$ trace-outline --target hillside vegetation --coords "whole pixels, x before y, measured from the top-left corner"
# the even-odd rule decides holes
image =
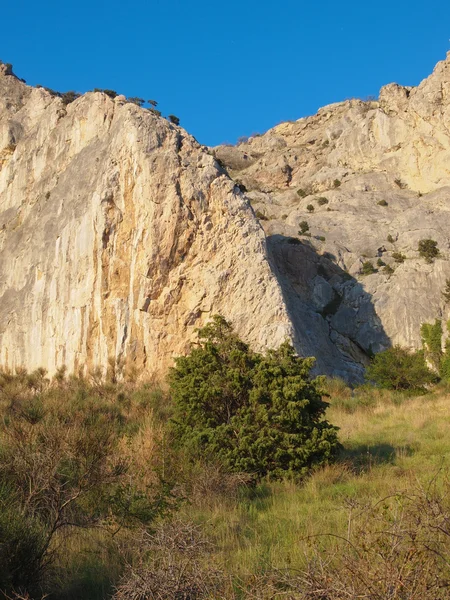
[[[114,372],[104,383],[95,372],[88,377],[66,377],[62,371],[51,382],[39,371],[0,375],[1,428],[0,433],[0,582],[5,598],[51,598],[71,600],[76,598],[130,600],[158,598],[201,599],[283,598],[333,600],[348,598],[446,599],[450,576],[450,511],[448,465],[450,446],[450,391],[442,384],[420,397],[365,386],[352,391],[340,380],[328,380],[326,422],[339,427],[340,451],[333,464],[311,465],[310,475],[297,481],[290,475],[275,481],[228,468],[213,452],[194,457],[188,445],[174,444],[172,421],[173,407],[170,395],[154,385],[115,381]]]

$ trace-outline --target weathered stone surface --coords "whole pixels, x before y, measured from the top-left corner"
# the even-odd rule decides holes
[[[378,101],[351,100],[324,107],[314,116],[283,124],[236,147],[219,147],[213,150],[217,160],[185,131],[117,96],[114,101],[103,93],[88,93],[65,107],[63,100],[42,89],[29,88],[0,64],[0,363],[4,366],[46,367],[51,373],[63,363],[71,370],[113,363],[120,367],[135,366],[141,374],[161,374],[195,337],[195,330],[216,312],[232,320],[238,332],[257,349],[274,346],[290,336],[301,354],[317,356],[317,370],[359,381],[370,355],[394,343],[413,348],[420,347],[420,323],[450,316],[442,294],[450,268],[450,56],[417,89],[390,84],[382,88]],[[441,254],[431,265],[418,255],[418,242],[428,237],[437,241]],[[377,272],[363,276],[363,263],[371,261]],[[267,219],[261,220],[267,239],[248,202]],[[299,235],[300,222],[307,221],[310,235]],[[390,275],[377,260],[395,269]]]
[[[47,368],[51,374],[63,363],[71,371],[81,367],[107,366],[111,360],[118,366],[135,367],[143,374],[162,373],[195,337],[195,329],[217,312],[231,320],[243,337],[259,349],[275,346],[294,334],[279,285],[269,266],[264,233],[241,191],[204,149],[185,131],[118,97],[113,101],[103,93],[88,93],[67,106],[43,89],[31,89],[12,76],[4,73],[0,75],[0,363],[7,367]]]
[[[254,208],[267,217],[262,223],[271,243],[274,259],[290,282],[291,303],[302,303],[302,318],[314,331],[316,355],[329,352],[329,339],[346,364],[345,369],[351,373],[367,360],[367,355],[392,343],[413,348],[421,347],[420,324],[439,318],[449,319],[450,314],[442,294],[450,269],[450,54],[446,60],[437,65],[432,75],[415,88],[391,84],[382,88],[378,101],[352,100],[324,107],[314,116],[276,126],[265,134],[233,148],[216,147],[215,153],[229,168],[230,174],[246,186]],[[309,250],[317,259],[307,270],[300,260],[294,260],[279,249],[289,237],[297,238],[302,246],[295,246],[297,252]],[[429,238],[437,241],[441,256],[429,265],[418,254],[418,241]],[[329,293],[322,279],[339,295],[324,316],[324,305]],[[364,277],[360,271],[365,261],[371,261],[378,272]],[[245,168],[235,160],[233,153],[251,157],[251,163]],[[341,272],[323,271],[323,259],[336,265]],[[376,264],[379,259],[396,270],[391,276]],[[299,234],[299,224],[307,220],[310,237]],[[403,264],[395,261],[398,253],[407,256]],[[314,207],[313,213],[307,210],[308,204]]]

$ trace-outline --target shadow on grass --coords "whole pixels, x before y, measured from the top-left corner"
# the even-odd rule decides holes
[[[414,453],[413,447],[409,446],[395,447],[389,444],[383,443],[371,445],[357,445],[343,449],[339,457],[339,460],[351,465],[356,472],[363,472],[369,470],[376,465],[387,464],[394,465],[399,457],[410,456]]]

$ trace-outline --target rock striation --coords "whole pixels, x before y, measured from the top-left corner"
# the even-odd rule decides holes
[[[231,320],[241,336],[257,349],[274,347],[289,337],[301,354],[317,357],[317,371],[359,381],[370,355],[393,344],[420,348],[420,324],[438,318],[449,319],[449,310],[442,293],[450,276],[450,54],[418,88],[385,85],[377,100],[351,100],[323,107],[316,115],[280,125],[241,144],[207,149],[181,128],[121,97],[92,91],[69,103],[43,88],[31,88],[14,76],[9,66],[0,64],[0,365],[13,369],[45,367],[51,374],[64,364],[70,371],[111,366],[117,370],[134,369],[143,376],[161,375],[195,338],[195,330],[217,312]],[[427,263],[417,250],[422,239],[435,239],[441,254]]]
[[[182,129],[124,99],[123,95],[113,99],[102,93],[88,93],[68,105],[44,89],[27,87],[3,67],[0,78],[0,363],[5,367],[45,368],[52,374],[63,364],[71,371],[111,365],[116,369],[136,368],[141,375],[162,374],[172,362],[173,356],[185,352],[197,329],[213,314],[220,313],[232,321],[240,334],[257,348],[272,347],[293,336],[293,328],[280,287],[268,260],[265,236],[246,198],[209,152]]]
[[[438,64],[431,75],[415,88],[391,84],[382,88],[378,100],[351,100],[323,107],[316,115],[280,125],[235,147],[220,146],[214,149],[215,155],[247,193],[264,227],[286,301],[293,315],[308,324],[309,352],[328,353],[328,340],[337,350],[348,376],[356,376],[371,354],[393,344],[414,348],[421,348],[420,325],[438,318],[449,319],[449,309],[442,294],[450,273],[450,54]],[[427,263],[417,250],[421,239],[437,241],[440,254],[432,263]],[[338,361],[327,361],[327,372],[339,370]]]

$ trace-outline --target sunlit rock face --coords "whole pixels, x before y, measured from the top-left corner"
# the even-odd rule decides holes
[[[362,365],[369,355],[391,343],[413,348],[421,348],[420,325],[438,318],[448,319],[450,310],[442,294],[450,272],[450,53],[419,86],[414,88],[391,84],[382,88],[378,100],[351,100],[321,108],[316,115],[280,125],[235,147],[218,146],[213,152],[247,193],[264,227],[283,288],[290,290],[288,305],[297,304],[293,315],[308,313],[312,338],[324,340],[327,336],[346,359]],[[438,242],[440,256],[429,264],[418,253],[418,242],[424,238]],[[309,228],[304,236],[299,233],[305,220]],[[287,238],[296,238],[298,244],[288,247]],[[371,262],[375,272],[362,265]],[[309,256],[306,270],[304,256]]]
[[[258,349],[274,347],[294,334],[279,284],[269,264],[264,233],[245,197],[205,148],[183,130],[119,97],[113,100],[103,93],[88,93],[69,105],[42,89],[32,89],[1,68],[0,77],[0,364],[5,367],[46,368],[51,373],[64,364],[71,371],[101,366],[104,370],[110,362],[120,369],[135,367],[142,376],[165,373],[174,356],[185,353],[197,330],[216,312],[231,320],[242,337]]]
[[[450,316],[442,292],[450,275],[450,58],[446,59],[417,89],[390,84],[381,89],[379,100],[352,100],[324,107],[316,115],[280,125],[235,147],[207,149],[179,127],[119,96],[114,99],[103,93],[88,93],[69,104],[44,89],[28,87],[0,64],[0,364],[4,367],[46,368],[51,373],[64,364],[71,371],[111,365],[120,371],[133,368],[142,377],[164,374],[176,356],[188,351],[198,329],[215,313],[232,321],[238,333],[257,350],[273,347],[290,338],[300,354],[317,356],[316,371],[359,381],[370,356],[394,343],[413,348],[420,347],[420,323]],[[435,239],[441,254],[430,264],[417,253],[421,239]]]

